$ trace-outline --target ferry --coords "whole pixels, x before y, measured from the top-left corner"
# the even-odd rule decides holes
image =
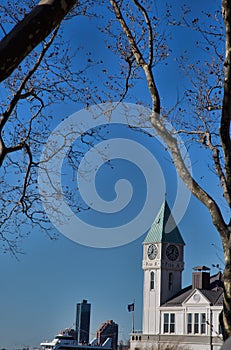
[[[111,338],[107,338],[103,344],[99,346],[97,338],[95,338],[88,344],[80,344],[75,340],[74,336],[69,333],[67,329],[57,335],[56,336],[52,341],[48,342],[42,342],[40,345],[40,349],[43,350],[111,350],[112,348],[112,340]]]

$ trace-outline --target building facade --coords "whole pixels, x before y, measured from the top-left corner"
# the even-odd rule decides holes
[[[117,324],[112,320],[107,320],[109,321],[105,322],[101,325],[97,331],[97,332],[96,336],[98,340],[98,344],[101,345],[105,342],[107,338],[111,338],[112,340],[112,348],[113,350],[117,350],[118,344],[118,324]]]
[[[87,344],[89,343],[90,320],[91,307],[91,306],[92,305],[87,302],[87,300],[83,300],[82,302],[77,304],[76,311],[76,339],[78,343]]]
[[[192,275],[192,285],[182,289],[182,275],[184,268],[184,241],[175,223],[167,203],[168,202],[164,202],[156,218],[143,243],[143,258],[142,267],[144,271],[143,300],[143,318],[142,333],[132,333],[130,342],[132,350],[152,350],[167,349],[173,346],[177,349],[194,350],[219,350],[222,343],[219,328],[219,315],[222,308],[223,296],[223,285],[221,272],[211,277],[206,266],[200,266],[196,267]]]

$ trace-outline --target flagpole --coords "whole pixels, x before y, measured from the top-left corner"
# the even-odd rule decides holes
[[[133,303],[128,305],[128,311],[131,312],[132,312],[132,333],[134,333],[134,313],[135,303],[135,299]]]

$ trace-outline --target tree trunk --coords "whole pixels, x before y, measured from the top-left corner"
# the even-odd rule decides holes
[[[0,82],[7,78],[13,71],[30,52],[43,40],[51,33],[53,29],[59,25],[62,20],[78,1],[76,0],[42,0],[31,12],[10,31],[10,33],[5,36],[0,43]]]
[[[222,331],[223,339],[225,340],[231,336],[231,248],[229,247],[229,243],[226,245],[224,245],[225,268],[223,275],[224,285],[224,293],[223,310],[220,316],[220,323]]]

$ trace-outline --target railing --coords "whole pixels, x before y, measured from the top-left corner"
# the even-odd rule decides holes
[[[135,330],[130,334],[142,334],[143,333],[142,330]]]

